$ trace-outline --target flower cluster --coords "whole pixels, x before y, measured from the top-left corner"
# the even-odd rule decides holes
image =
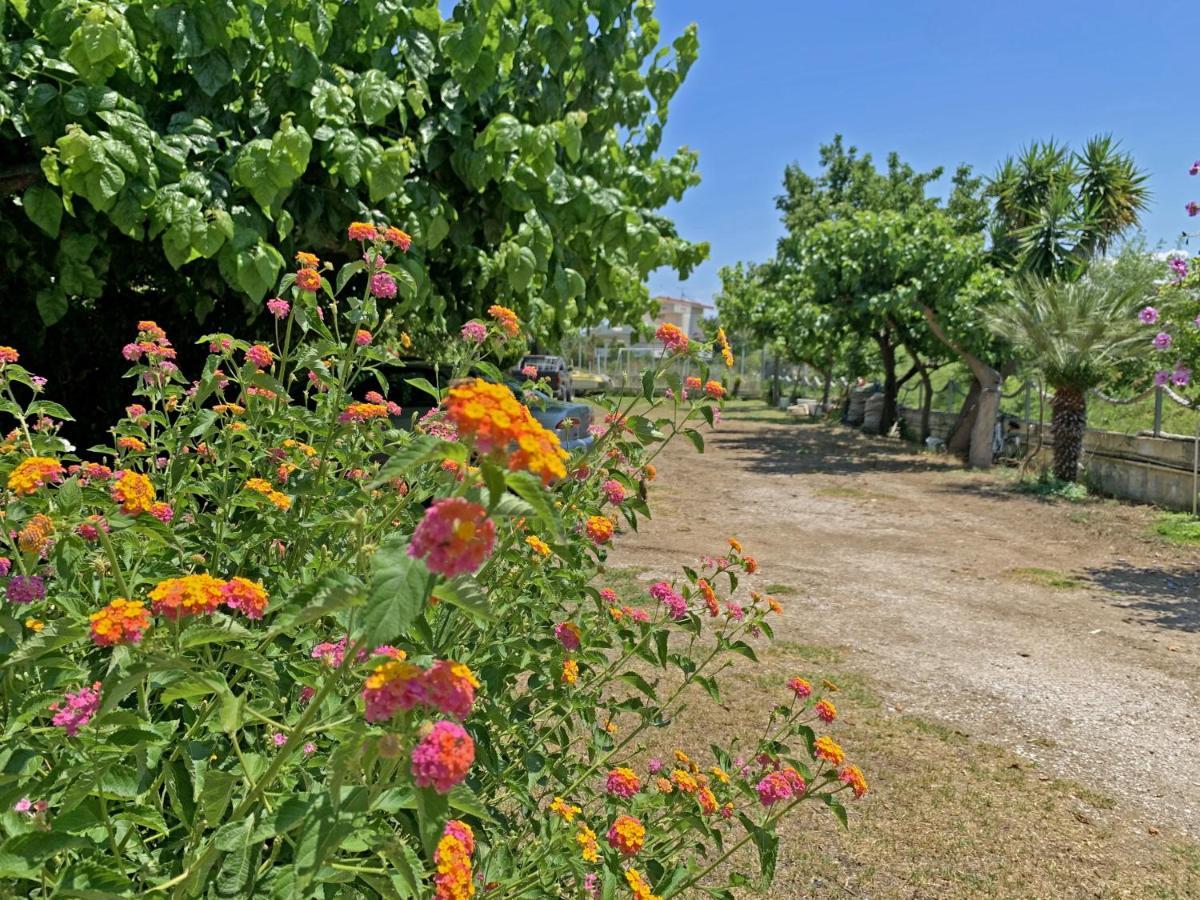
[[[372,723],[390,720],[398,711],[408,711],[420,705],[434,709],[464,721],[474,704],[476,691],[481,685],[467,666],[452,660],[440,660],[427,670],[401,659],[393,658],[378,665],[366,679],[362,693],[365,705],[365,719]]]
[[[141,641],[144,631],[150,626],[150,615],[143,602],[118,597],[89,617],[91,638],[99,646],[105,647],[120,644],[135,644]]]
[[[727,368],[732,368],[734,364],[734,357],[728,340],[724,328],[720,327],[717,332],[716,341],[721,353],[723,361]]]
[[[451,387],[445,403],[446,413],[461,438],[469,441],[477,452],[485,456],[493,454],[507,454],[508,467],[515,470],[525,470],[539,476],[545,485],[565,477],[566,471],[563,461],[567,456],[556,435],[539,424],[527,408],[518,401],[507,387],[477,379],[471,379]]]
[[[611,541],[614,531],[613,521],[604,516],[594,515],[588,517],[585,523],[585,531],[589,539],[596,545],[602,545]]]
[[[663,582],[657,582],[651,586],[649,590],[650,596],[665,606],[671,618],[678,620],[684,618],[687,614],[688,610],[686,601],[681,595],[674,591],[670,584]]]
[[[474,895],[471,859],[475,849],[474,835],[470,826],[459,820],[450,820],[445,825],[442,837],[438,841],[434,856],[436,871],[434,876],[435,900],[467,900]]]
[[[224,582],[207,574],[202,573],[162,580],[149,593],[153,612],[174,621],[194,616],[209,614],[217,610],[222,603],[252,619],[260,619],[268,603],[268,594],[262,584],[238,576]]]
[[[677,354],[687,352],[689,345],[689,338],[679,327],[671,323],[663,323],[657,329],[655,333],[656,338],[663,344],[666,352]]]
[[[81,728],[85,727],[99,710],[101,682],[97,681],[89,687],[84,687],[74,692],[67,692],[62,702],[51,703],[49,709],[55,713],[52,720],[55,726],[63,728],[68,737],[75,737]]]
[[[262,584],[236,575],[224,583],[219,589],[225,606],[240,612],[249,619],[256,620],[262,618],[268,603],[268,593]]]
[[[247,480],[244,486],[247,490],[260,494],[282,511],[288,510],[292,504],[291,498],[279,491],[266,479],[255,477]]]
[[[512,309],[499,305],[491,305],[488,310],[488,315],[495,320],[503,333],[510,338],[516,338],[520,333],[520,324],[518,316]]]
[[[644,846],[646,834],[645,829],[640,820],[635,817],[627,815],[620,815],[615,819],[606,835],[608,843],[623,856],[628,857],[636,855]]]
[[[153,513],[156,505],[155,489],[148,476],[132,471],[121,471],[111,489],[111,497],[121,505],[121,510],[125,515],[134,516]]]
[[[608,773],[605,786],[607,793],[614,796],[628,799],[637,793],[641,786],[637,774],[631,769],[619,766]]]
[[[60,482],[64,474],[63,466],[56,460],[48,457],[32,456],[21,461],[10,473],[7,480],[7,488],[18,495],[29,495],[45,485]]]
[[[411,771],[417,787],[432,787],[439,793],[446,793],[465,779],[474,760],[475,748],[471,736],[457,723],[443,720],[426,727],[411,755]]]
[[[431,571],[450,577],[475,571],[491,555],[495,542],[495,526],[484,507],[463,498],[453,497],[436,501],[428,508],[413,534],[408,550],[410,556],[423,559]]]

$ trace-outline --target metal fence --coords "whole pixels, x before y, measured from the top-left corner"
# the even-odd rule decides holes
[[[1097,390],[1088,391],[1088,428],[1134,435],[1193,437],[1200,433],[1200,410],[1168,386],[1149,387],[1136,396],[1125,398],[1113,397]],[[1049,422],[1051,417],[1051,393],[1033,379],[1011,378],[1006,381],[1002,395],[1001,414],[1027,427]],[[969,391],[969,384],[950,379],[934,391],[932,412],[957,415]],[[899,405],[917,409],[923,408],[925,387],[920,384],[901,390]]]

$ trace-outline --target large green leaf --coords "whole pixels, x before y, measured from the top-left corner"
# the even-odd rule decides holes
[[[430,595],[431,577],[423,562],[410,556],[408,541],[398,537],[384,542],[372,557],[367,604],[362,616],[362,631],[369,645],[387,644],[404,635],[409,626],[425,609]]]
[[[58,238],[63,212],[63,205],[61,196],[49,186],[38,184],[27,188],[22,197],[22,206],[29,219],[51,238]]]

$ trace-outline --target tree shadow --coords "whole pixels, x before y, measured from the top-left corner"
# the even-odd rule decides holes
[[[1091,582],[1108,593],[1106,600],[1133,611],[1136,618],[1144,622],[1191,633],[1200,633],[1200,574],[1190,569],[1168,569],[1117,564],[1109,567],[1088,569],[1086,573]]]
[[[843,428],[834,428],[818,423],[778,423],[780,428],[744,430],[720,430],[707,438],[708,443],[739,456],[739,464],[748,471],[773,475],[889,473],[950,471],[960,469],[962,465],[952,456],[917,453],[912,445],[894,443]]]

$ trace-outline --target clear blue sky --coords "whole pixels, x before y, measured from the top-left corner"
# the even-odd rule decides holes
[[[1143,223],[1149,241],[1175,247],[1179,233],[1197,221],[1187,219],[1183,204],[1200,196],[1200,177],[1188,177],[1187,167],[1200,156],[1200,129],[1196,121],[1196,7],[1173,0],[1015,1],[997,3],[938,0],[874,0],[852,3],[787,0],[658,0],[664,38],[671,38],[693,20],[699,24],[700,56],[672,105],[664,148],[686,145],[699,151],[703,181],[670,210],[685,237],[712,243],[711,258],[682,285],[673,272],[658,271],[650,278],[651,291],[708,301],[719,288],[718,268],[740,260],[763,260],[772,254],[781,229],[774,203],[786,164],[795,160],[811,171],[816,167],[818,146],[837,132],[881,162],[892,149],[921,170],[965,161],[984,173],[1031,140],[1053,137],[1076,146],[1094,133],[1111,132],[1149,173],[1153,204]]]

